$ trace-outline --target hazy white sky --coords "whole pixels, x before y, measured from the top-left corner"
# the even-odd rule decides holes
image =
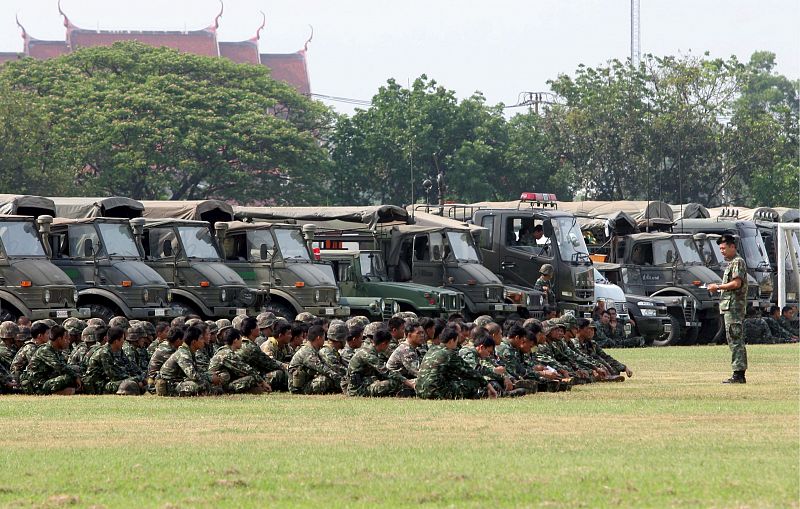
[[[260,22],[260,9],[267,13],[267,25],[260,42],[262,52],[294,52],[302,47],[312,24],[315,32],[308,54],[312,93],[368,100],[390,76],[404,84],[424,73],[464,97],[480,89],[491,103],[515,104],[521,91],[548,91],[546,81],[562,73],[572,74],[580,62],[593,67],[613,58],[625,59],[629,54],[630,0],[493,0],[405,0],[397,3],[378,0],[226,0],[218,39],[231,42],[252,37]],[[727,57],[734,54],[746,61],[754,50],[769,50],[777,53],[778,71],[792,78],[800,78],[800,0],[641,0],[641,30],[642,52],[660,55],[710,52],[712,56]],[[219,8],[218,0],[62,0],[62,5],[74,24],[83,28],[176,30],[201,28],[211,24]],[[64,30],[55,0],[0,0],[0,51],[21,51],[22,43],[14,18],[16,13],[30,34],[39,39],[64,39]],[[352,106],[329,102],[342,112],[352,112]]]

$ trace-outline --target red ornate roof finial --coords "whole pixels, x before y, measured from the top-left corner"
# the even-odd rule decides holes
[[[250,39],[250,41],[255,42],[259,40],[260,40],[260,33],[264,28],[266,24],[266,17],[264,12],[262,11],[258,11],[261,13],[262,17],[262,23],[257,30],[255,35],[254,37]]]
[[[65,12],[62,9],[61,4],[61,0],[58,0],[58,11],[60,15],[64,18],[64,25],[68,30],[72,30],[75,27],[69,19]]]
[[[21,29],[21,37],[27,42],[29,38],[29,37],[26,30],[19,20],[18,15],[17,13],[15,16],[16,21],[16,25]]]
[[[224,5],[222,0],[219,0],[220,6],[220,10],[214,20],[214,25],[213,30],[215,30],[219,28],[219,20],[223,14],[224,10]]]
[[[314,33],[313,25],[309,25],[311,31],[309,37],[306,41],[304,45],[303,50],[301,50],[303,53],[307,52],[308,44],[312,41]]]

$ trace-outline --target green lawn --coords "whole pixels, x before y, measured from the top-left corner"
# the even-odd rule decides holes
[[[684,347],[619,350],[611,352],[634,369],[634,377],[623,383],[584,386],[567,393],[535,395],[513,400],[440,402],[408,400],[375,400],[277,395],[192,399],[101,397],[0,397],[0,473],[0,507],[316,507],[428,506],[473,507],[748,507],[799,507],[800,445],[800,348],[796,345],[749,346],[750,364],[747,386],[725,386],[719,382],[730,374],[727,347]]]

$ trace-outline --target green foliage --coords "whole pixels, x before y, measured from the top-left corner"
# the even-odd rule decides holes
[[[324,107],[299,95],[289,86],[271,79],[267,67],[235,64],[226,59],[195,56],[163,48],[152,48],[133,41],[106,47],[84,49],[58,59],[39,61],[29,59],[5,65],[0,76],[0,95],[25,92],[37,108],[47,112],[49,150],[28,162],[30,168],[40,168],[59,177],[60,187],[41,194],[118,194],[140,199],[153,198],[194,199],[213,197],[252,200],[297,201],[298,196],[314,200],[316,169],[324,164],[327,155],[316,139],[331,123],[331,115]]]

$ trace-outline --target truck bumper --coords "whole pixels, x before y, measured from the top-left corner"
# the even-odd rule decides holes
[[[130,313],[130,318],[137,319],[142,319],[165,318],[173,316],[173,310],[170,308],[157,308],[131,308]]]
[[[304,310],[316,316],[323,317],[349,317],[351,313],[351,310],[349,306],[311,306],[303,308]]]
[[[90,313],[88,308],[82,308],[78,309],[74,308],[50,309],[44,308],[46,309],[32,309],[28,316],[32,321],[46,319],[56,319],[77,318],[81,319],[90,317]]]
[[[634,318],[640,335],[648,339],[653,338],[657,338],[663,335],[671,332],[671,324],[669,316],[663,316],[647,317],[642,316]]]

